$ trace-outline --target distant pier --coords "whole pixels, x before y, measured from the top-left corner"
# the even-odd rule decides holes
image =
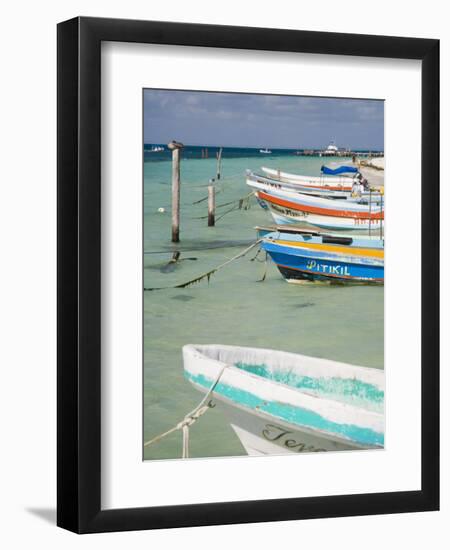
[[[340,150],[330,153],[325,150],[305,149],[303,150],[297,150],[295,153],[296,155],[301,156],[328,157],[336,157],[351,158],[356,157],[360,158],[362,157],[367,158],[384,157],[384,152],[376,151],[370,151],[366,152],[347,150]]]

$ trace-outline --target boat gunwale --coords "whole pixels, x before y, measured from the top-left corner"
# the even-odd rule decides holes
[[[331,199],[324,197],[319,197],[302,193],[291,193],[281,190],[269,192],[258,189],[256,192],[259,199],[296,211],[316,214],[324,216],[362,219],[373,220],[384,220],[384,206],[375,205],[373,208],[369,209],[369,205],[338,199]],[[353,208],[357,206],[362,208]]]
[[[215,348],[254,350],[273,353],[284,354],[310,359],[328,362],[335,366],[354,367],[372,376],[383,376],[378,372],[384,373],[384,369],[378,369],[339,362],[327,359],[311,357],[298,354],[265,348],[251,348],[240,346],[233,346],[210,344],[188,344],[183,347],[183,351],[192,351],[200,356],[204,360],[211,361],[217,364],[219,371],[225,367],[222,377],[230,370],[240,377],[246,378],[247,377],[254,381],[262,382],[266,385],[274,385],[296,396],[300,396],[306,400],[305,408],[308,408],[320,415],[323,415],[323,411],[318,410],[315,406],[319,401],[325,405],[341,408],[347,413],[354,413],[358,412],[376,419],[384,419],[384,414],[358,406],[328,398],[312,395],[292,386],[273,380],[268,379],[257,374],[252,373],[236,366],[211,357],[201,352],[197,346],[207,347],[208,346]],[[372,382],[374,381],[365,382],[385,391],[384,378],[381,383]],[[285,404],[297,407],[300,405],[286,400]],[[307,405],[309,400],[312,406]],[[216,380],[212,377],[212,383]]]
[[[347,255],[341,251],[335,253],[326,251],[316,250],[305,247],[286,244],[264,239],[261,245],[264,250],[269,253],[272,252],[288,256],[309,259],[313,260],[316,259],[321,261],[326,260],[333,262],[372,267],[384,267],[384,258],[360,255],[356,253],[352,255]]]
[[[277,225],[281,226],[286,225],[286,226],[295,225],[300,222],[309,226],[317,230],[317,228],[329,232],[344,232],[349,235],[354,234],[361,235],[361,232],[367,233],[380,231],[384,226],[384,220],[376,220],[360,219],[358,224],[349,226],[349,222],[355,221],[355,218],[326,216],[319,214],[312,214],[308,213],[307,217],[298,211],[292,211],[292,213],[281,212],[278,206],[266,200],[268,211]]]
[[[322,174],[319,176],[310,176],[299,174],[294,174],[286,172],[272,168],[261,166],[261,170],[267,174],[279,174],[279,177],[289,180],[299,181],[303,181],[302,178],[311,178],[310,181],[317,181],[319,182],[324,180],[326,181],[332,178],[342,180],[346,183],[353,183],[357,176],[344,176],[328,175]],[[340,184],[343,185],[343,183]]]
[[[299,193],[307,191],[309,192],[305,194],[310,194],[314,195],[315,193],[324,194],[330,193],[330,196],[343,194],[342,199],[344,199],[351,194],[352,186],[343,186],[324,184],[325,185],[315,184],[309,184],[305,182],[291,182],[273,179],[269,177],[260,175],[254,172],[250,172],[246,174],[246,184],[251,187],[257,185],[273,186],[280,190],[284,190],[288,192]],[[305,191],[301,191],[302,187]]]
[[[340,235],[330,235],[325,233],[316,235],[310,234],[306,231],[304,235],[300,232],[291,232],[278,229],[267,233],[262,237],[264,240],[281,241],[285,241],[293,243],[292,246],[311,245],[318,245],[342,247],[346,247],[358,249],[367,249],[373,251],[384,251],[384,238],[374,238],[368,239],[363,235],[360,239],[358,236],[350,237],[353,241],[349,243],[336,241],[332,243],[331,239],[347,238]],[[321,239],[321,242],[315,242],[315,239]],[[324,238],[330,240],[327,242],[323,242]]]

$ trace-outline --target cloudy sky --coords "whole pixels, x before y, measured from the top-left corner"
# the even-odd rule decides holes
[[[174,139],[188,145],[285,148],[324,148],[333,140],[338,147],[347,147],[355,149],[384,149],[384,101],[364,100],[222,93],[155,90],[144,90],[144,143],[166,143]]]

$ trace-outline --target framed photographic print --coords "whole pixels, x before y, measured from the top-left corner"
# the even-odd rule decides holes
[[[80,17],[58,25],[58,525],[79,533],[437,510],[439,501],[439,229],[439,42],[435,40]]]

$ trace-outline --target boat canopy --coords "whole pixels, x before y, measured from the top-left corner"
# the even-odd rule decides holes
[[[347,173],[356,173],[358,172],[358,168],[351,166],[338,166],[338,167],[334,169],[323,165],[321,168],[321,172],[324,174],[331,175],[335,175]]]

